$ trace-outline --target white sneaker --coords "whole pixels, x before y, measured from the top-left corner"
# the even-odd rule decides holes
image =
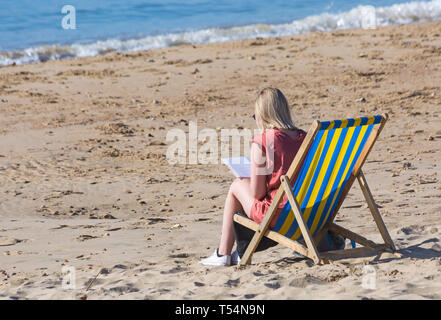
[[[210,257],[200,260],[200,263],[206,266],[230,266],[231,264],[231,255],[226,255],[218,256],[217,249],[216,249],[212,255]]]
[[[231,265],[237,265],[239,264],[241,260],[239,255],[237,249],[231,254]]]

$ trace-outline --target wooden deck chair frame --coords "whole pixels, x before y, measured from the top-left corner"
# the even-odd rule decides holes
[[[367,183],[366,179],[361,169],[374,144],[388,119],[388,114],[383,114],[379,125],[374,128],[368,138],[342,192],[341,196],[328,222],[316,235],[312,237],[290,186],[291,179],[295,177],[315,137],[321,126],[320,121],[316,120],[311,127],[306,136],[286,175],[281,177],[281,184],[263,220],[260,224],[239,215],[234,215],[234,220],[248,228],[254,230],[255,233],[240,262],[241,266],[249,264],[252,256],[262,238],[265,236],[311,259],[316,263],[328,263],[333,260],[358,256],[374,252],[395,252],[395,246],[384,223]],[[378,244],[336,224],[333,221],[355,180],[357,179],[375,222],[384,241],[384,244]],[[277,232],[269,230],[270,223],[285,193],[292,208],[304,240],[307,246],[292,240]],[[329,229],[363,246],[358,248],[321,252],[317,251],[317,245]]]

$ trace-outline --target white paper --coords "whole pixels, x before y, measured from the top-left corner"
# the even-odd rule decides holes
[[[251,163],[250,159],[247,157],[236,157],[234,158],[223,158],[222,161],[223,164],[227,165],[236,177],[248,178],[250,177]]]

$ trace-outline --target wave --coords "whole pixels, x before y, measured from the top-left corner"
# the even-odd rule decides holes
[[[213,28],[187,32],[158,35],[135,39],[112,39],[86,44],[75,44],[63,46],[53,45],[29,48],[20,51],[0,52],[0,65],[24,64],[71,58],[101,55],[110,52],[125,52],[161,48],[185,44],[198,44],[255,38],[293,35],[318,31],[326,31],[405,24],[426,20],[441,20],[441,0],[433,0],[425,2],[419,1],[397,4],[385,7],[359,6],[349,11],[336,14],[326,13],[310,16],[300,20],[296,20],[290,23],[269,25],[259,24],[228,28]]]

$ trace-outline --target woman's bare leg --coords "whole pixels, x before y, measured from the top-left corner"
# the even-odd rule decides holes
[[[250,212],[254,199],[250,191],[250,178],[237,178],[231,185],[225,203],[223,218],[222,231],[220,243],[218,251],[219,255],[230,255],[235,241],[233,226],[233,217],[235,213],[240,211],[245,212],[250,217]]]

